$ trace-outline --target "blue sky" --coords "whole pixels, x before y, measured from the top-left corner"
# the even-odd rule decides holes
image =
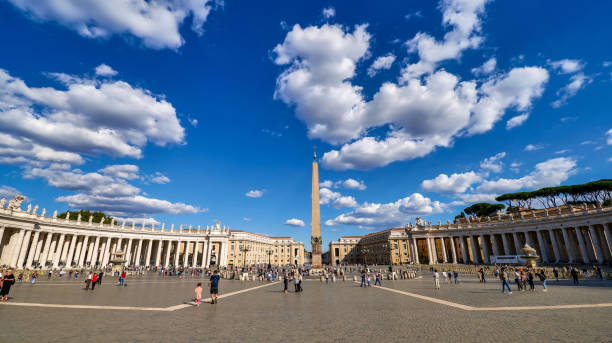
[[[42,1],[0,0],[0,70],[0,196],[9,197],[19,191],[48,212],[83,208],[100,209],[124,218],[151,218],[168,224],[209,225],[218,220],[233,228],[273,235],[290,236],[310,244],[310,165],[315,144],[320,158],[322,228],[324,244],[343,235],[355,235],[405,224],[418,216],[434,222],[449,220],[472,202],[486,201],[506,192],[609,178],[612,155],[612,118],[609,113],[612,72],[612,48],[606,43],[612,35],[606,14],[612,9],[609,2],[595,2],[581,8],[573,2],[558,2],[554,8],[543,2],[519,1],[448,0],[437,3],[394,1],[223,2],[139,1]]]

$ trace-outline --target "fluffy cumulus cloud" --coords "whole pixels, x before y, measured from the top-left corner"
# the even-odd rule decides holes
[[[175,49],[179,48],[184,42],[179,30],[187,17],[191,17],[191,29],[199,35],[203,34],[203,26],[206,21],[211,10],[215,4],[212,0],[158,0],[154,1],[134,0],[69,0],[65,1],[43,0],[34,1],[24,0],[8,0],[15,6],[37,21],[50,21],[57,22],[75,31],[81,36],[91,38],[105,38],[115,35],[126,35],[135,37],[141,40],[144,46],[155,49],[162,49],[166,48]]]
[[[568,74],[577,72],[583,69],[584,65],[580,60],[570,59],[564,59],[557,61],[548,61],[552,68],[562,74]]]
[[[24,195],[20,191],[15,188],[8,186],[4,185],[0,185],[0,200],[1,198],[8,199],[12,199],[14,196],[19,195]]]
[[[327,19],[334,17],[336,14],[335,8],[331,7],[327,7],[328,8],[324,8],[322,11],[323,16]]]
[[[357,180],[350,178],[348,179],[347,179],[342,182],[342,186],[345,188],[350,189],[365,190],[367,187],[363,181]]]
[[[170,182],[170,179],[162,173],[160,172],[155,172],[154,174],[148,175],[145,178],[146,181],[149,182],[156,184],[165,184]]]
[[[95,74],[99,76],[113,76],[118,74],[118,72],[116,71],[111,67],[105,64],[101,64],[95,68]]]
[[[506,154],[505,152],[501,152],[495,155],[484,159],[480,164],[480,168],[486,171],[497,173],[501,172],[503,167],[503,163],[502,159],[505,158]]]
[[[459,193],[463,193],[475,183],[481,180],[481,176],[472,171],[464,173],[454,173],[449,176],[445,174],[439,174],[435,179],[425,180],[421,183],[421,188],[426,191],[429,191],[447,194]]]
[[[481,66],[474,68],[471,70],[474,75],[479,76],[483,75],[487,75],[491,73],[495,70],[497,62],[496,58],[495,57],[491,57],[490,59],[485,62]]]
[[[539,150],[543,148],[543,147],[544,146],[540,145],[529,144],[525,146],[524,150],[527,151],[534,151]]]
[[[338,209],[341,208],[350,208],[358,206],[357,202],[353,196],[342,196],[338,198],[332,203],[333,207]]]
[[[263,190],[251,190],[244,194],[248,197],[253,198],[260,198],[263,196],[264,192]]]
[[[328,226],[343,225],[347,225],[371,228],[376,228],[394,226],[402,226],[406,224],[412,216],[426,215],[436,213],[441,213],[444,209],[444,205],[437,201],[434,201],[418,193],[412,193],[414,194],[391,203],[364,203],[351,211],[340,215],[333,219],[328,220],[324,223]]]
[[[184,143],[185,133],[177,117],[175,108],[168,102],[145,89],[134,87],[124,81],[116,81],[79,78],[64,74],[51,75],[64,83],[65,89],[58,89],[50,87],[30,87],[21,79],[11,76],[8,71],[0,69],[0,130],[4,139],[0,139],[0,162],[19,164],[28,163],[39,164],[56,162],[61,163],[82,164],[84,161],[81,155],[95,156],[104,154],[115,157],[127,157],[138,158],[142,157],[142,149],[149,141],[160,146]]]
[[[584,74],[582,71],[585,65],[582,61],[573,59],[564,59],[557,61],[548,61],[549,65],[560,74],[571,74],[568,84],[563,87],[556,92],[558,99],[551,103],[552,107],[557,108],[566,104],[568,99],[576,95],[576,93],[587,85],[592,82],[592,78]]]
[[[506,123],[506,129],[509,130],[515,127],[517,127],[521,125],[529,118],[529,114],[528,113],[524,113],[513,117],[509,119]]]
[[[190,214],[207,211],[198,207],[182,203],[173,203],[169,201],[148,197],[142,194],[139,188],[131,184],[127,180],[138,178],[138,167],[130,165],[112,165],[101,169],[100,173],[92,172],[87,173],[77,169],[70,170],[68,165],[53,165],[47,168],[25,168],[23,176],[27,179],[41,178],[47,181],[49,185],[65,190],[75,192],[75,194],[57,197],[56,201],[68,203],[70,207],[77,209],[86,209],[102,211],[119,216],[141,216],[161,213],[180,214]]]
[[[286,225],[296,227],[304,227],[305,225],[304,221],[299,219],[293,218],[289,219],[288,219],[283,223]]]
[[[612,145],[612,129],[611,129],[606,132],[606,141],[608,145]]]
[[[450,147],[456,137],[486,132],[511,109],[526,113],[530,110],[533,100],[541,96],[548,78],[546,69],[538,67],[521,67],[497,74],[480,83],[474,80],[462,81],[460,77],[437,67],[442,61],[459,58],[463,50],[478,47],[482,39],[479,33],[485,1],[465,0],[446,0],[441,3],[444,25],[449,28],[443,41],[437,41],[426,33],[420,33],[407,43],[409,51],[417,54],[420,60],[403,68],[398,82],[385,82],[369,101],[363,97],[361,86],[355,85],[350,81],[356,74],[356,66],[368,57],[371,37],[365,24],[350,28],[335,25],[311,26],[304,28],[296,24],[287,34],[284,41],[275,47],[275,64],[289,66],[277,78],[275,97],[294,107],[297,117],[306,123],[309,137],[342,146],[323,155],[322,162],[325,167],[339,170],[350,169],[368,169],[383,166],[393,162],[426,156],[438,147]],[[367,135],[375,128],[388,129],[385,137]]]
[[[486,181],[477,187],[477,191],[485,193],[500,193],[511,192],[523,189],[534,189],[551,186],[557,186],[566,180],[576,172],[576,161],[571,158],[561,157],[548,160],[537,164],[532,172],[520,178],[512,179],[501,178],[493,181]]]
[[[320,204],[325,205],[332,203],[334,200],[338,199],[343,195],[338,192],[335,192],[328,188],[320,188],[319,193],[319,200]]]
[[[388,55],[378,57],[372,64],[368,69],[367,73],[371,77],[375,76],[380,70],[386,70],[390,69],[396,58],[393,54],[386,54]]]

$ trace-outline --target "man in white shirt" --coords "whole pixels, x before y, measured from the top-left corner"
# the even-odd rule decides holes
[[[440,276],[437,270],[434,269],[434,273],[433,276],[435,284],[435,289],[438,290],[440,289]]]

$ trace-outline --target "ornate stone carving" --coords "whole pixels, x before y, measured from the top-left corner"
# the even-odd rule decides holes
[[[8,204],[7,209],[12,210],[20,210],[20,207],[22,203],[25,199],[25,197],[21,195],[17,195],[11,200],[10,200]]]
[[[26,213],[30,213],[32,209],[32,205],[30,204],[28,204],[26,211]]]
[[[6,201],[5,197],[4,199],[3,197],[0,201],[0,208],[4,208]]]
[[[46,208],[43,208],[41,215],[43,218],[45,216],[46,212]]]
[[[80,211],[77,216],[77,222],[80,223],[82,218],[81,213]]]
[[[56,219],[57,217],[57,210],[54,210],[53,215],[53,219]]]
[[[32,211],[32,214],[35,215],[36,215],[36,213],[38,210],[39,206],[37,205],[35,206],[34,207]]]

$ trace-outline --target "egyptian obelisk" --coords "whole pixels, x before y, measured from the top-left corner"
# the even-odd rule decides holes
[[[322,269],[322,254],[321,247],[322,243],[321,236],[320,210],[319,193],[319,186],[318,167],[316,154],[316,150],[314,153],[314,160],[312,164],[312,232],[311,236],[312,252],[312,269]]]

